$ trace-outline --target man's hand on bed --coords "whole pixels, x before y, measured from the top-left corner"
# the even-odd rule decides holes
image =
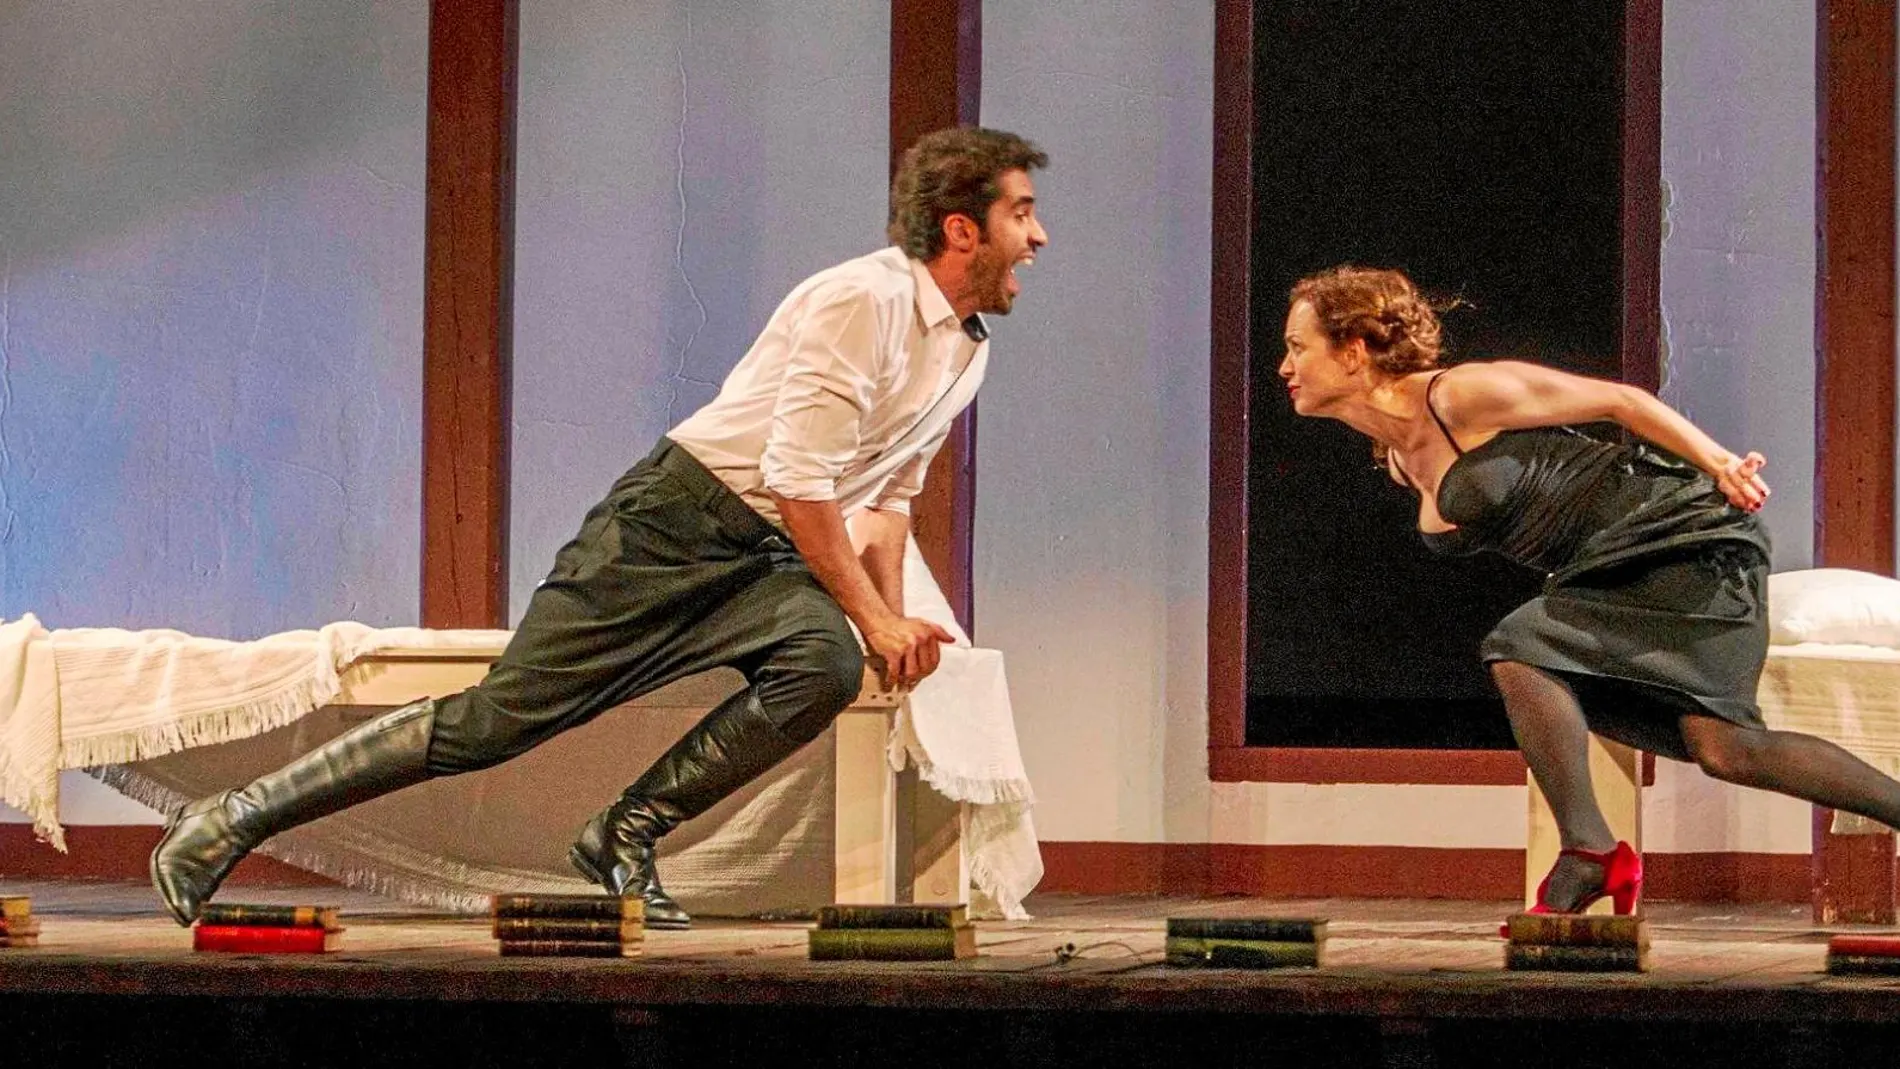
[[[895,617],[888,623],[865,633],[870,662],[876,667],[886,687],[911,687],[934,672],[939,665],[941,644],[954,643],[954,637],[939,625],[924,619],[908,617]]]

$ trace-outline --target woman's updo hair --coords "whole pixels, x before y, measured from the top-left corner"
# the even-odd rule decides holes
[[[1402,272],[1341,265],[1303,278],[1290,291],[1289,308],[1304,300],[1312,306],[1323,332],[1335,347],[1356,338],[1362,339],[1373,365],[1388,375],[1400,375],[1436,367],[1440,356],[1441,330],[1437,311]]]

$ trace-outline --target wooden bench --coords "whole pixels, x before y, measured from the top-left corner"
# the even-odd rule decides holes
[[[887,758],[889,736],[903,696],[885,688],[868,669],[858,699],[826,730],[835,756],[834,901],[842,903],[968,902],[969,873],[962,845],[962,806],[919,783],[913,770],[893,772]],[[343,689],[331,705],[388,709],[424,698],[449,696],[481,680],[501,648],[447,648],[382,651],[354,662],[340,675]],[[707,673],[678,681],[626,704],[638,709],[707,711],[734,692],[735,675]]]

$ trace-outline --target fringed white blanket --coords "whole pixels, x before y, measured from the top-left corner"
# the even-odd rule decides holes
[[[964,833],[972,887],[978,899],[971,904],[974,915],[1023,919],[1029,916],[1021,902],[1041,880],[1043,867],[1030,810],[1034,800],[1020,757],[1000,651],[989,649],[945,648],[939,669],[917,686],[899,709],[890,742],[891,767],[917,766],[919,778],[946,796],[968,804]]]
[[[416,628],[375,629],[357,622],[336,622],[320,629],[287,632],[245,642],[199,637],[172,630],[74,629],[47,630],[32,613],[0,626],[0,800],[26,813],[39,836],[63,852],[67,849],[58,817],[58,771],[145,760],[190,748],[245,739],[287,725],[332,700],[340,690],[339,674],[358,658],[373,652],[408,648],[491,647],[506,643],[506,631],[432,631]]]
[[[897,770],[914,763],[920,778],[948,798],[968,803],[968,816],[964,831],[972,885],[978,900],[970,904],[978,915],[999,915],[1012,920],[1029,917],[1021,902],[1040,881],[1044,871],[1031,814],[1034,798],[1022,759],[1000,651],[971,646],[912,539],[906,554],[905,595],[907,612],[942,625],[957,638],[956,647],[943,649],[939,669],[916,686],[899,711],[890,742],[890,761]]]
[[[30,614],[0,625],[0,800],[26,813],[40,838],[66,851],[58,804],[59,771],[144,761],[188,749],[251,738],[293,723],[338,696],[340,674],[363,655],[394,649],[501,648],[511,636],[508,631],[385,629],[348,621],[244,642],[198,637],[172,630],[66,629],[48,631]],[[978,914],[1026,917],[1022,902],[1044,871],[1030,813],[1033,797],[1020,755],[1000,652],[970,646],[912,541],[906,562],[908,611],[936,621],[958,636],[957,648],[946,648],[940,670],[914,690],[899,714],[888,752],[894,768],[916,765],[920,778],[950,799],[968,803],[965,843]]]

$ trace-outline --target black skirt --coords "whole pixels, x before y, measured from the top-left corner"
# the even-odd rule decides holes
[[[1679,724],[1683,715],[1711,715],[1744,727],[1765,728],[1756,695],[1768,645],[1767,598],[1768,557],[1754,544],[1736,541],[1710,541],[1631,559],[1564,579],[1504,618],[1480,646],[1484,661],[1518,661],[1560,675],[1577,695],[1590,729],[1606,738],[1681,761],[1691,761]]]

